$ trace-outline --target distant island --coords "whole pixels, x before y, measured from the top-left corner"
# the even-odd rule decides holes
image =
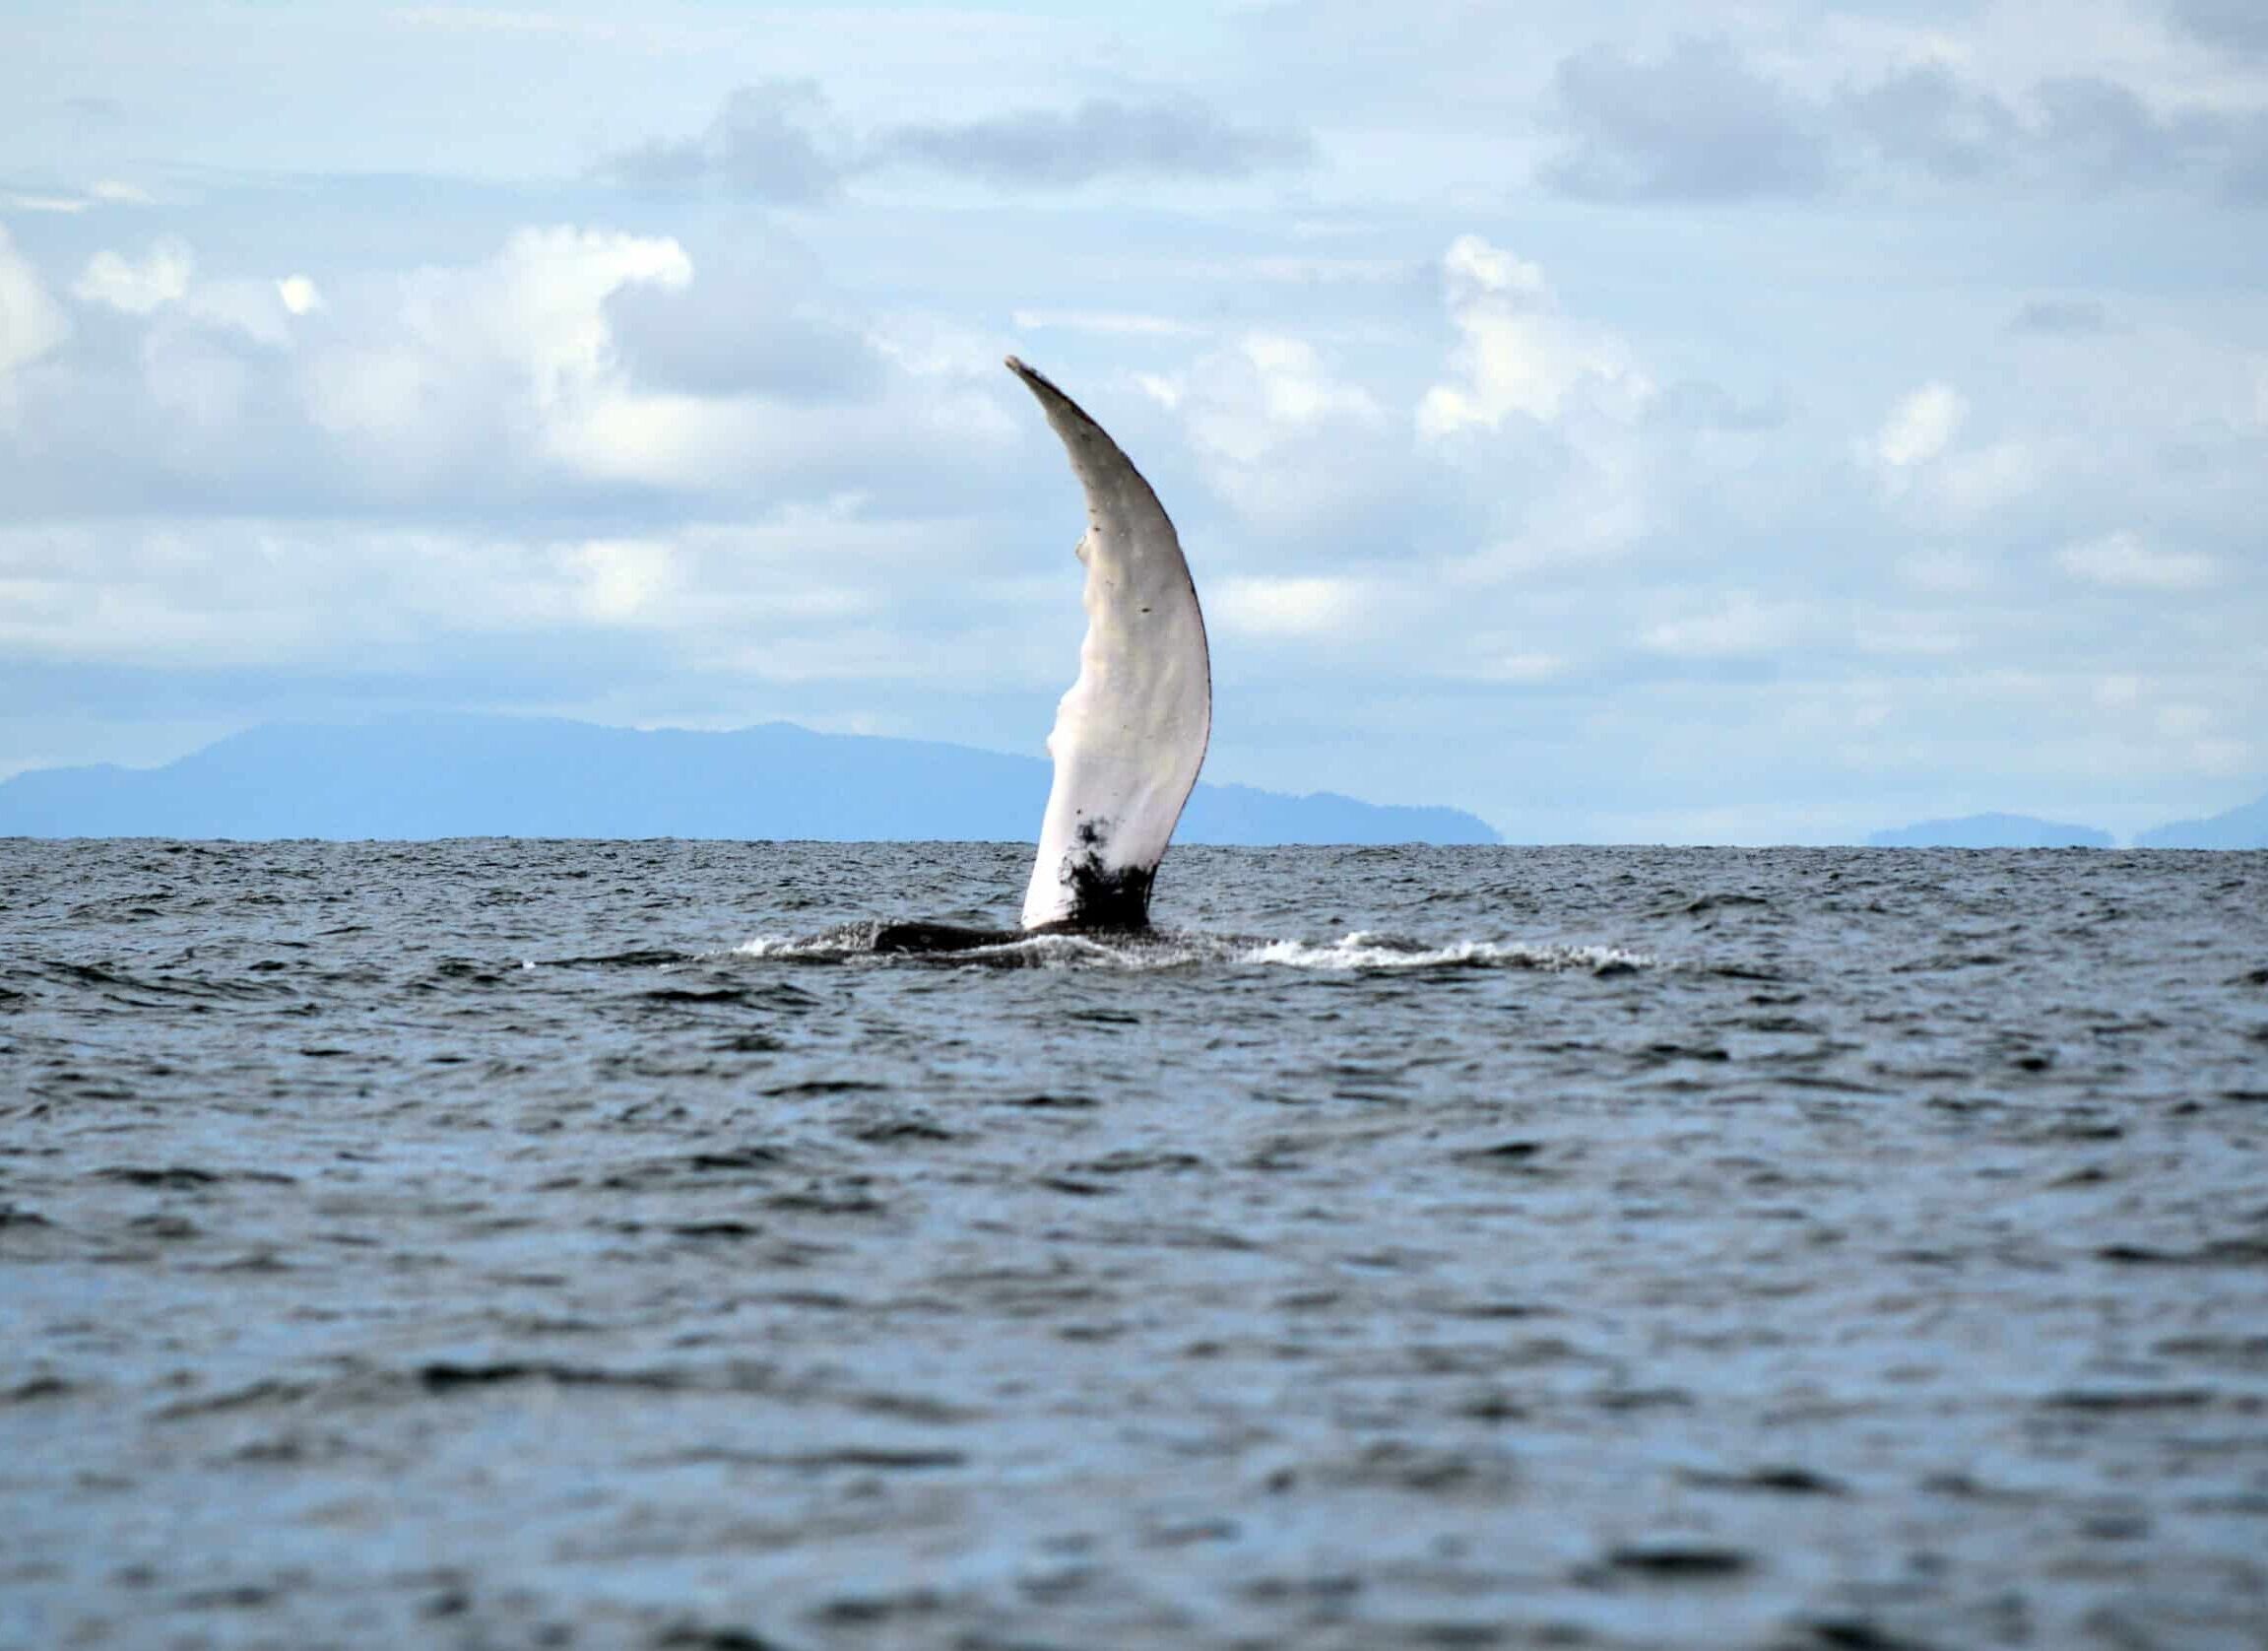
[[[2058,823],[2028,816],[2000,813],[1985,813],[1959,818],[1926,821],[1903,827],[1873,832],[1866,838],[1869,847],[2043,848],[2079,847],[2107,848],[2115,845],[2110,832],[2083,826]]]
[[[730,732],[639,731],[558,719],[451,715],[407,717],[361,725],[272,724],[235,734],[162,767],[86,766],[26,771],[0,783],[0,835],[222,838],[428,839],[459,836],[1033,841],[1052,775],[1048,760],[924,741],[823,734],[781,721]],[[1232,785],[1199,785],[1188,805],[1176,840],[1209,844],[1497,844],[1500,835],[1477,816],[1448,807],[1381,806],[1327,792],[1296,796]]]
[[[2268,848],[2268,795],[2254,801],[2205,819],[2179,821],[2138,833],[2135,840],[2137,847],[2226,849]]]
[[[1866,846],[1881,847],[2038,848],[2074,847],[2109,848],[2115,845],[2111,833],[2093,827],[2005,813],[1986,813],[1952,819],[1933,820],[1869,834]],[[2207,819],[2180,821],[2138,832],[2132,845],[2138,848],[2245,849],[2268,848],[2268,795]]]

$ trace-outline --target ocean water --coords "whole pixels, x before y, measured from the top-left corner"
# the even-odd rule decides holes
[[[2268,854],[1588,849],[1177,849],[1159,879],[1158,935],[1134,947],[1057,938],[939,960],[866,954],[875,919],[1010,922],[1026,853],[1008,846],[518,842],[208,844],[0,842],[0,1643],[10,1646],[1005,1647],[2259,1647],[2268,1643]]]

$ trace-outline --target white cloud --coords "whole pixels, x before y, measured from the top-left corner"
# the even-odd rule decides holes
[[[255,368],[203,329],[164,327],[152,330],[142,349],[143,389],[153,408],[162,415],[175,453],[181,441],[226,443],[238,426],[254,388]]]
[[[1341,415],[1372,423],[1382,419],[1382,410],[1365,389],[1333,379],[1316,347],[1304,340],[1279,334],[1250,333],[1178,375],[1142,374],[1137,381],[1160,405],[1187,412],[1194,441],[1206,454],[1240,465],[1257,463],[1285,441]]]
[[[488,656],[520,639],[563,632],[639,637],[673,668],[771,675],[778,660],[794,654],[793,675],[811,676],[834,641],[859,636],[935,672],[957,637],[936,631],[921,609],[929,590],[967,583],[968,534],[940,534],[933,524],[880,525],[795,512],[767,521],[722,526],[691,524],[634,537],[553,537],[495,530],[379,527],[355,522],[216,518],[183,526],[150,519],[0,527],[0,652],[19,660],[319,669],[348,657],[368,670],[411,668],[438,658]]]
[[[155,204],[152,196],[138,185],[112,179],[103,179],[91,184],[83,192],[63,193],[13,193],[0,197],[0,205],[16,211],[62,215],[79,215],[95,207],[145,206]]]
[[[277,295],[287,311],[294,316],[308,315],[324,307],[324,298],[315,283],[305,275],[293,274],[283,278],[276,283]]]
[[[288,318],[309,314],[323,306],[322,297],[308,277],[296,275],[275,282],[234,278],[199,280],[196,250],[178,235],[155,240],[147,256],[137,262],[109,249],[95,254],[70,292],[81,302],[100,304],[131,316],[151,318],[165,314],[186,314],[201,322],[233,329],[264,344],[281,345],[289,337]]]
[[[679,582],[680,571],[676,552],[670,544],[646,540],[600,540],[569,548],[562,559],[580,582],[575,601],[584,617],[601,624],[630,623],[653,615],[662,598]]]
[[[516,231],[496,258],[464,276],[431,271],[410,285],[402,314],[413,331],[463,354],[486,350],[514,365],[538,403],[552,403],[578,393],[606,374],[612,364],[610,331],[600,306],[621,286],[644,283],[677,290],[691,282],[694,266],[678,239],[560,227]]]
[[[586,478],[687,491],[727,489],[847,472],[869,484],[894,466],[926,462],[934,455],[1003,454],[1031,432],[1002,409],[1010,388],[999,365],[1004,351],[995,337],[924,316],[899,316],[869,326],[856,341],[888,370],[872,396],[814,406],[761,393],[699,394],[641,387],[606,352],[602,369],[546,414],[545,455]]]
[[[1516,297],[1548,305],[1552,296],[1540,267],[1494,246],[1475,234],[1458,236],[1443,258],[1443,268],[1454,296],[1460,287],[1469,292],[1486,292]]]
[[[1764,600],[1745,590],[1711,597],[1684,613],[1652,625],[1642,633],[1642,644],[1651,651],[1687,659],[1719,659],[1768,654],[1785,648],[1816,627],[1816,617],[1807,603]]]
[[[1933,380],[1907,395],[1895,404],[1871,442],[1871,457],[1892,475],[1918,466],[1938,457],[1961,429],[1969,414],[1969,402],[1954,386]]]
[[[232,330],[263,345],[284,346],[291,340],[293,314],[278,284],[267,280],[233,278],[194,283],[181,299],[160,311],[151,332],[154,337],[185,318],[209,328]]]
[[[494,257],[477,266],[419,269],[368,294],[307,360],[303,387],[309,418],[376,468],[407,478],[461,466],[550,455],[575,463],[588,454],[592,421],[607,424],[624,389],[603,304],[615,291],[634,283],[680,289],[692,280],[692,262],[676,239],[561,227],[516,231]],[[506,451],[467,450],[502,440]]]
[[[1181,405],[1185,392],[1183,381],[1175,375],[1149,372],[1137,372],[1133,375],[1134,385],[1167,411],[1177,410]]]
[[[1251,525],[1264,533],[1287,537],[1311,535],[1347,512],[1366,490],[1378,496],[1382,472],[1403,459],[1385,409],[1369,391],[1338,376],[1313,343],[1278,333],[1250,333],[1176,373],[1139,375],[1134,382],[1155,402],[1178,415],[1206,482]]]
[[[49,296],[32,264],[16,252],[4,226],[0,226],[0,376],[53,350],[69,336],[70,324],[66,315]]]
[[[1282,431],[1306,429],[1339,416],[1374,422],[1382,415],[1377,402],[1361,387],[1332,380],[1314,347],[1300,339],[1256,333],[1245,338],[1239,348],[1252,368],[1252,381],[1259,393],[1260,431],[1225,421],[1215,428],[1215,446],[1226,453],[1256,453]]]
[[[1927,473],[1927,495],[1943,515],[1958,521],[1976,521],[2022,498],[2039,488],[2048,469],[2048,456],[2035,442],[2011,437],[1976,449],[1945,454]]]
[[[1207,588],[1206,608],[1226,629],[1264,637],[1318,636],[1345,630],[1359,624],[1373,605],[1373,597],[1362,582],[1345,577],[1228,577]]]
[[[893,463],[939,451],[1004,450],[1013,439],[1013,427],[988,397],[946,386],[926,397],[904,384],[879,401],[848,406],[804,408],[755,396],[714,397],[643,390],[614,382],[551,411],[543,431],[543,455],[586,479],[691,492],[745,486],[770,479],[796,484],[802,478],[843,470],[877,478]]]
[[[1561,317],[1541,269],[1471,234],[1457,237],[1444,257],[1443,270],[1451,317],[1462,338],[1451,361],[1457,380],[1430,387],[1418,406],[1417,421],[1421,434],[1438,439],[1470,429],[1496,429],[1514,413],[1545,424],[1556,422],[1578,395],[1619,416],[1632,416],[1653,397],[1653,387],[1619,337]]]
[[[1959,445],[1956,440],[1972,422],[1970,399],[1949,383],[1933,380],[1898,399],[1873,435],[1859,444],[1859,460],[1873,473],[1885,498],[1903,501],[1905,508],[1939,533],[1960,534],[2037,495],[2059,459],[2052,437],[2013,434],[1979,444]],[[1940,560],[1936,570],[1949,572],[1954,563]]]
[[[2255,749],[2251,742],[2224,733],[2222,712],[2213,707],[2199,703],[2177,701],[2159,705],[2149,720],[2150,731],[2171,759],[2194,773],[2219,777],[2250,773],[2255,761]]]
[[[1111,336],[1145,337],[1177,337],[1201,336],[1208,329],[1175,318],[1144,313],[1078,310],[1017,309],[1011,313],[1011,324],[1019,330],[1069,330]]]
[[[1454,239],[1443,259],[1445,303],[1459,338],[1449,359],[1450,376],[1427,387],[1417,399],[1414,423],[1426,458],[1444,468],[1429,492],[1441,497],[1445,483],[1485,516],[1486,525],[1453,576],[1468,584],[1484,584],[1545,568],[1581,564],[1625,553],[1651,529],[1659,470],[1680,436],[1647,428],[1660,397],[1633,347],[1613,330],[1564,314],[1541,268],[1468,233]]]
[[[2067,547],[2056,554],[2057,564],[2069,575],[2084,582],[2116,589],[2181,591],[2201,589],[2217,582],[2220,568],[2213,558],[2202,553],[2154,549],[2134,532],[2122,530]]]
[[[57,349],[70,335],[70,320],[49,295],[32,264],[17,253],[4,226],[0,226],[0,429],[13,423],[15,403],[11,380],[18,369]]]
[[[129,314],[147,315],[163,305],[181,299],[188,294],[195,272],[195,256],[189,245],[178,237],[166,236],[154,242],[147,256],[138,264],[108,249],[96,253],[71,291],[73,297],[83,301],[104,304]]]
[[[108,254],[90,263],[79,294],[139,325],[94,331],[41,377],[40,452],[0,450],[0,497],[56,513],[108,508],[121,495],[255,502],[281,497],[307,511],[379,509],[402,518],[437,510],[553,509],[607,495],[616,510],[627,491],[666,519],[671,496],[727,495],[777,502],[935,482],[939,497],[984,486],[970,457],[1038,450],[999,363],[1001,340],[947,318],[911,314],[873,324],[829,305],[822,324],[803,321],[759,262],[726,263],[721,287],[693,303],[694,261],[677,238],[561,226],[518,229],[481,261],[340,278],[203,276],[186,241],[162,241],[145,260]],[[6,264],[14,348],[52,350],[66,322],[24,262]],[[681,370],[745,346],[752,332],[763,335],[709,379]]]

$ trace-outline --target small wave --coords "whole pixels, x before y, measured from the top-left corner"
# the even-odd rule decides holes
[[[1652,956],[1608,946],[1540,945],[1473,940],[1435,944],[1358,930],[1330,943],[1154,929],[1138,935],[1041,934],[1006,938],[995,943],[929,952],[876,953],[874,942],[884,925],[865,921],[803,937],[759,936],[732,950],[734,956],[802,962],[842,963],[862,960],[1001,967],[1161,969],[1207,963],[1336,971],[1503,968],[1610,975],[1660,967]]]
[[[1657,968],[1658,960],[1651,956],[1608,946],[1538,945],[1471,940],[1439,945],[1355,930],[1338,941],[1319,944],[1292,940],[1265,942],[1242,959],[1250,962],[1323,970],[1462,968],[1511,968],[1557,972],[1579,971],[1604,975]]]

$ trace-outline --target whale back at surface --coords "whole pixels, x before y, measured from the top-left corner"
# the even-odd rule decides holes
[[[1023,926],[1138,927],[1145,923],[1152,879],[1199,770],[1209,738],[1211,703],[1208,646],[1197,595],[1172,523],[1147,483],[1106,432],[1045,377],[1011,357],[1007,363],[1039,400],[1085,493],[1089,526],[1076,551],[1085,567],[1084,602],[1087,624],[1077,680],[1062,698],[1048,745],[1055,772],[1022,912]]]

